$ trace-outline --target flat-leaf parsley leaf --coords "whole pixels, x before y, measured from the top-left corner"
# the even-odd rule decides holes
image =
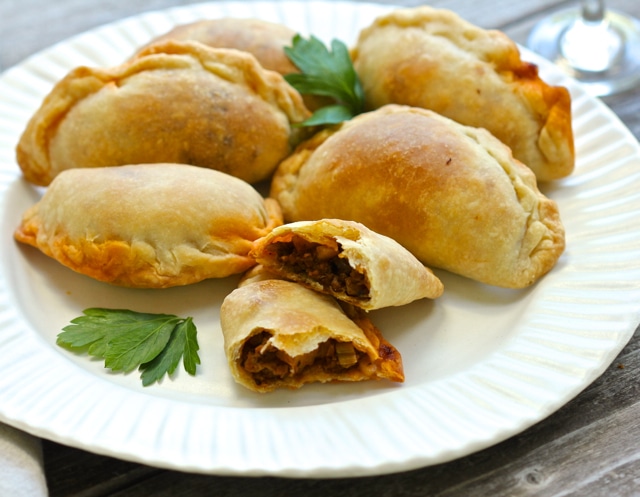
[[[284,48],[286,55],[301,72],[284,75],[286,81],[302,94],[308,94],[329,97],[333,100],[333,104],[319,109],[308,119],[301,124],[306,126],[330,124],[335,124],[349,119],[362,112],[364,107],[364,95],[359,78],[353,66],[348,49],[344,43],[335,39],[331,41],[331,51],[317,38],[311,35],[308,40],[296,34],[292,41],[292,46]]]
[[[140,365],[142,384],[146,386],[160,380],[165,374],[172,375],[179,363],[181,358],[183,358],[183,365],[186,371],[191,375],[195,375],[197,365],[200,361],[197,353],[198,347],[196,336],[196,328],[191,318],[188,318],[177,324],[166,346],[160,353],[160,354],[150,361]]]
[[[193,376],[200,361],[198,354],[197,331],[191,318],[180,318],[175,315],[142,313],[123,309],[90,308],[83,311],[83,315],[72,320],[57,337],[57,344],[73,352],[85,352],[90,355],[104,360],[106,367],[116,372],[120,371],[126,373],[138,368],[142,373],[141,377],[144,387],[160,380],[165,374],[172,375],[182,358],[185,370]]]

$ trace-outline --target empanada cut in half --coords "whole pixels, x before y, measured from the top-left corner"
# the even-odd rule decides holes
[[[484,129],[465,126],[429,110],[406,106],[388,105],[316,134],[280,165],[272,181],[271,196],[279,201],[286,222],[329,218],[353,220],[400,243],[429,268],[441,268],[487,284],[511,288],[522,288],[532,284],[554,267],[565,247],[564,231],[556,203],[541,193],[531,170],[512,157],[510,149]]]
[[[300,283],[316,291],[326,293],[365,310],[404,305],[418,299],[439,297],[444,290],[441,281],[406,249],[393,239],[374,232],[360,223],[336,219],[324,219],[316,221],[302,221],[279,226],[264,237],[256,241],[251,253],[258,263],[281,277]]]
[[[370,320],[364,311],[344,303],[344,309],[333,297],[313,291],[297,283],[268,276],[251,274],[261,270],[259,266],[250,271],[248,279],[226,297],[221,307],[220,318],[226,356],[235,381],[253,391],[264,393],[280,388],[297,389],[308,383],[345,382],[386,379],[396,382],[404,381],[401,355],[382,335]]]
[[[282,222],[280,210],[275,200],[265,199],[248,183],[218,171],[180,164],[152,164],[101,168],[82,168],[67,170],[58,175],[38,202],[26,211],[14,235],[17,240],[35,247],[72,270],[103,282],[129,287],[144,288],[161,288],[189,284],[210,278],[224,277],[246,271],[256,263],[248,254],[254,240],[263,236]]]
[[[540,78],[536,66],[523,60],[517,45],[503,33],[495,30],[485,30],[468,22],[449,10],[421,6],[413,8],[398,9],[377,19],[362,31],[352,51],[354,66],[362,82],[367,106],[370,110],[391,103],[402,104],[430,109],[466,125],[485,128],[511,148],[515,157],[533,170],[539,182],[564,178],[573,171],[575,159],[571,112],[571,99],[567,88],[548,84]]]
[[[170,40],[146,48],[129,62],[108,69],[78,67],[57,83],[30,120],[17,146],[17,160],[27,181],[45,186],[62,170],[80,167],[101,167],[148,163],[183,163],[223,171],[253,184],[268,178],[281,160],[288,155],[299,139],[299,130],[291,125],[310,116],[299,94],[277,73],[263,69],[252,55],[236,50],[211,48],[196,42],[179,42]]]

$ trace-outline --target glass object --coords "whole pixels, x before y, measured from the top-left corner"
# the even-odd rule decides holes
[[[561,10],[544,19],[535,26],[529,36],[527,44],[528,48],[558,65],[562,70],[582,83],[587,91],[594,96],[606,96],[621,92],[640,84],[640,21],[626,14],[606,9],[604,0],[582,0],[580,7]]]

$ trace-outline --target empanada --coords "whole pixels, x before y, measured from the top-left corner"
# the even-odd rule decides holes
[[[421,298],[437,298],[443,293],[443,286],[440,280],[408,251],[393,239],[372,231],[360,223],[335,219],[324,219],[317,221],[302,221],[279,226],[264,237],[256,241],[251,253],[258,263],[281,277],[298,282],[314,290],[329,294],[341,300],[366,310],[403,305]]]
[[[222,277],[242,272],[256,264],[248,254],[254,240],[263,236],[282,222],[280,210],[275,200],[265,199],[251,186],[238,178],[213,170],[180,164],[153,164],[100,168],[81,168],[68,170],[59,174],[36,204],[27,210],[14,236],[18,241],[32,245],[69,268],[98,280],[122,286],[145,288],[161,288],[193,283],[209,278]]]
[[[226,18],[206,19],[177,26],[168,32],[152,40],[150,44],[168,40],[195,41],[216,48],[227,48],[240,50],[252,54],[265,69],[271,70],[283,75],[301,72],[289,59],[284,50],[284,46],[291,46],[296,32],[287,26],[259,19],[247,18]],[[316,95],[304,94],[302,98],[307,108],[313,111],[330,103],[330,99]]]
[[[225,18],[205,19],[179,25],[162,35],[151,40],[149,45],[162,41],[170,40],[187,41],[196,41],[215,48],[231,48],[251,53],[265,69],[272,70],[284,75],[299,71],[288,58],[284,52],[283,47],[290,45],[296,32],[287,26],[259,19],[247,18]]]
[[[555,202],[541,194],[531,170],[513,158],[510,149],[484,129],[468,127],[426,109],[404,106],[388,105],[320,133],[298,147],[297,151],[280,165],[272,182],[271,196],[280,202],[286,222],[331,218],[354,220],[377,232],[393,238],[409,250],[427,267],[445,269],[491,285],[518,288],[529,286],[555,265],[564,248],[564,231]]]
[[[382,335],[362,310],[345,304],[345,310],[333,297],[313,291],[295,282],[272,278],[267,274],[252,274],[261,270],[259,266],[254,268],[243,282],[225,298],[221,307],[220,318],[226,356],[234,379],[240,384],[254,391],[264,393],[283,387],[295,389],[312,382],[351,381],[386,379],[397,382],[404,381],[401,355]]]
[[[569,176],[574,167],[574,146],[571,116],[571,98],[566,88],[548,85],[540,79],[536,66],[522,60],[517,45],[500,31],[482,29],[462,19],[451,11],[422,6],[414,8],[396,10],[377,19],[361,32],[352,53],[355,68],[361,79],[368,109],[373,109],[389,103],[403,104],[431,109],[463,124],[487,129],[512,149],[514,156],[533,170],[540,182]]]
[[[183,163],[219,170],[252,183],[266,179],[298,140],[298,132],[291,125],[310,116],[299,94],[277,73],[263,69],[251,54],[229,49],[215,49],[196,42],[168,41],[150,46],[130,62],[108,69],[80,67],[73,70],[54,87],[29,122],[17,146],[17,159],[27,181],[46,186],[60,171],[77,167],[100,167],[144,163]]]

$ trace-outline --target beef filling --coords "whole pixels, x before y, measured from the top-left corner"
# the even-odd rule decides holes
[[[256,384],[260,385],[265,382],[282,379],[302,373],[308,369],[317,369],[329,374],[342,372],[358,365],[358,361],[365,356],[354,348],[351,343],[341,342],[331,339],[318,345],[317,349],[309,353],[294,358],[266,343],[273,336],[265,330],[249,338],[243,347],[241,364],[245,370],[251,374]]]
[[[362,299],[369,299],[369,283],[365,275],[351,266],[346,258],[341,256],[342,249],[338,243],[333,246],[324,245],[308,241],[299,236],[294,235],[290,241],[279,241],[273,243],[274,255],[279,263],[296,274],[303,275],[303,279],[310,279],[322,285],[325,291],[330,291],[343,294]]]

